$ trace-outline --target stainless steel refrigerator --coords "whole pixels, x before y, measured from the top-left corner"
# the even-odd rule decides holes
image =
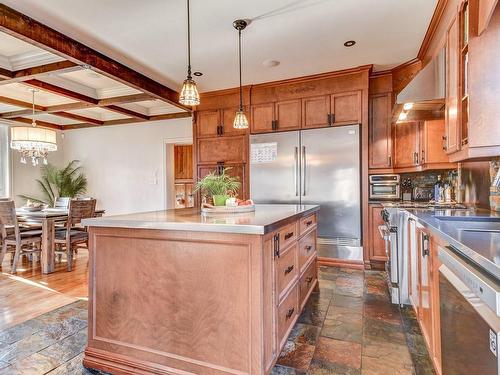
[[[360,178],[360,125],[345,126],[257,135],[251,135],[250,176],[250,196],[257,203],[310,204],[320,204],[318,223],[318,249],[320,257],[345,259],[362,262],[361,233]]]

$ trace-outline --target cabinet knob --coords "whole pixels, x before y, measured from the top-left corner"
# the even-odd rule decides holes
[[[290,239],[289,238],[293,237],[294,233],[292,232],[290,232],[288,233],[284,236],[285,241],[286,240]]]
[[[295,309],[293,308],[292,308],[288,310],[286,316],[286,320],[290,319],[293,314]]]
[[[284,274],[286,275],[291,272],[292,272],[293,268],[294,270],[294,265],[291,265],[289,266],[285,269]]]
[[[312,245],[308,245],[306,247],[305,245],[305,249],[307,250],[308,253],[311,249],[312,251],[313,246]]]
[[[314,277],[310,276],[306,278],[306,282],[309,283],[314,279],[312,278]]]
[[[306,223],[306,226],[308,226],[312,225],[313,221],[312,220],[308,220]]]

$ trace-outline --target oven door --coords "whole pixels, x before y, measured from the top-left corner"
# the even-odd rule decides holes
[[[449,249],[439,248],[439,258],[443,263],[439,269],[440,316],[441,342],[442,374],[447,375],[472,374],[493,375],[499,375],[498,343],[500,328],[500,319],[494,311],[476,293],[497,293],[499,287],[488,281],[481,280],[477,270]]]

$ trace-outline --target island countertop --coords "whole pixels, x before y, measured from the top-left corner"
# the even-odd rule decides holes
[[[321,208],[317,205],[269,204],[257,204],[255,212],[234,214],[202,214],[199,209],[173,209],[111,216],[81,220],[84,226],[147,229],[193,231],[251,234],[263,235],[272,231],[285,223],[313,213]]]

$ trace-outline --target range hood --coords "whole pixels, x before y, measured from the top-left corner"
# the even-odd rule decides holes
[[[397,96],[396,101],[397,104],[412,103],[423,103],[431,101],[444,101],[445,97],[445,49],[443,48],[435,58],[423,68]]]

